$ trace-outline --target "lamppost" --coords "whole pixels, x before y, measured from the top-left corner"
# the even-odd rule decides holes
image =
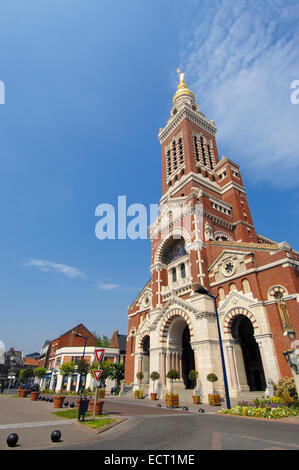
[[[222,342],[221,333],[218,314],[217,303],[216,298],[217,300],[217,296],[213,296],[210,291],[209,291],[199,284],[197,284],[196,283],[194,292],[201,294],[206,295],[213,299],[215,308],[216,317],[218,334],[220,349],[222,365],[224,383],[226,399],[227,408],[229,409],[231,408],[229,392],[227,378],[225,362]]]
[[[77,333],[73,336],[78,337],[80,337],[84,339],[84,346],[82,360],[83,361],[85,356],[85,352],[87,339],[89,337],[86,337],[78,333]],[[79,381],[79,385],[78,390],[80,395],[81,383],[82,374],[80,371]]]

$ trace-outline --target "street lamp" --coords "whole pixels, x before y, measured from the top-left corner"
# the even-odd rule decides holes
[[[194,292],[208,296],[214,300],[215,311],[216,315],[217,326],[218,334],[220,349],[222,365],[223,374],[225,391],[227,408],[230,409],[231,407],[229,393],[227,378],[225,362],[220,328],[219,319],[218,315],[217,302],[216,303],[217,296],[213,296],[210,291],[209,291],[199,284],[197,284],[196,283]]]
[[[86,337],[78,333],[77,333],[73,336],[78,337],[80,337],[84,339],[84,346],[82,360],[83,361],[85,356],[85,352],[87,339],[89,337]],[[81,384],[82,374],[80,371],[79,382],[79,388],[78,386],[79,393],[80,395]]]

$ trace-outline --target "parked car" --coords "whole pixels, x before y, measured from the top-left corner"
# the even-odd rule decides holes
[[[25,390],[29,390],[31,392],[35,391],[39,391],[40,390],[40,386],[38,384],[34,383],[32,384],[21,384],[22,389]]]
[[[118,392],[120,391],[120,387],[116,386],[115,386],[111,388],[111,394],[114,395]]]

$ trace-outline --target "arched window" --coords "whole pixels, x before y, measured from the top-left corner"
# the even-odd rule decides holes
[[[177,281],[177,277],[176,268],[172,268],[172,282],[176,282]]]
[[[249,293],[250,293],[250,284],[248,280],[247,279],[243,279],[242,282],[242,289],[244,294]]]
[[[180,266],[181,274],[181,278],[186,278],[186,270],[185,265],[183,262]]]
[[[225,299],[225,292],[223,288],[221,286],[218,290],[218,296],[220,301],[221,301]]]
[[[187,253],[185,247],[185,243],[184,239],[178,239],[170,238],[167,243],[167,244],[164,249],[162,257],[162,262],[167,265],[179,258],[186,255]]]
[[[229,287],[230,291],[236,290],[236,285],[233,283],[231,283]]]

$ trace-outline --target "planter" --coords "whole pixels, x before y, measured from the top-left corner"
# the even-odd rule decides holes
[[[97,415],[101,415],[102,413],[104,402],[103,400],[98,400],[100,401],[96,401],[96,406],[95,413],[96,417]],[[93,416],[94,410],[94,401],[90,401],[90,411]]]
[[[35,392],[31,392],[31,400],[33,401],[37,401],[39,396],[39,391],[33,391]]]
[[[28,396],[27,395],[31,392],[29,390],[25,390],[21,389],[20,392],[20,396],[24,398]]]
[[[61,408],[63,407],[64,399],[65,401],[65,396],[54,396],[54,408]]]
[[[134,398],[138,399],[142,399],[143,397],[143,391],[141,390],[135,390],[134,394]]]
[[[151,400],[156,400],[157,398],[157,393],[150,393],[150,396]]]
[[[179,406],[179,395],[169,394],[167,394],[166,397],[166,406],[169,407],[174,408],[178,408]]]
[[[198,395],[194,395],[192,396],[193,400],[193,403],[196,404],[200,404],[200,396]]]
[[[98,398],[100,399],[104,399],[105,397],[105,390],[103,387],[102,389],[98,389]]]
[[[212,406],[221,406],[220,399],[220,395],[218,394],[210,394],[208,395],[209,405]]]
[[[21,387],[18,387],[18,396],[21,396],[21,389],[22,391]]]

